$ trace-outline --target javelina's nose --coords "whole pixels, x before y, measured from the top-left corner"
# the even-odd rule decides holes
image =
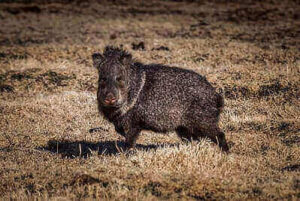
[[[114,104],[116,101],[116,99],[112,93],[109,93],[106,97],[104,101],[105,101],[106,104]]]

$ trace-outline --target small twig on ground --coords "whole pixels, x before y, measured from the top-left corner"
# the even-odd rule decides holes
[[[89,133],[95,133],[93,132],[103,131],[107,132],[108,130],[101,127],[95,127],[97,128],[93,128],[89,129]]]

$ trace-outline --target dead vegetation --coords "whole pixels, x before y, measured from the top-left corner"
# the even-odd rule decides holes
[[[299,86],[300,43],[299,36],[300,25],[298,1],[244,1],[240,3],[220,1],[147,1],[143,2],[129,1],[105,2],[101,4],[94,1],[50,1],[46,4],[20,0],[15,3],[0,3],[0,188],[0,194],[3,200],[12,199],[45,199],[56,200],[67,199],[100,198],[110,200],[155,200],[159,199],[210,200],[298,200],[300,195],[299,163],[300,159]],[[90,55],[94,52],[101,51],[107,44],[120,45],[132,52],[134,57],[145,63],[161,63],[191,69],[206,76],[224,95],[226,103],[220,122],[231,147],[231,154],[225,155],[208,141],[188,143],[181,142],[173,132],[168,135],[154,135],[150,132],[144,132],[138,142],[136,153],[123,153],[123,139],[115,133],[111,125],[98,116],[96,101],[97,72],[92,66]],[[100,128],[90,132],[91,128]]]

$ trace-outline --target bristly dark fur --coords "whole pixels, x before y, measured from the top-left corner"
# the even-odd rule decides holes
[[[104,51],[103,53],[104,57],[109,58],[113,58],[120,59],[125,57],[132,58],[132,55],[126,51],[120,48],[111,46],[106,46]]]
[[[224,104],[223,97],[215,91],[206,78],[192,71],[179,68],[166,66],[158,64],[145,65],[135,61],[129,53],[119,48],[109,46],[105,48],[103,55],[99,53],[93,54],[94,65],[99,71],[99,84],[97,96],[99,112],[109,121],[113,123],[117,132],[125,137],[128,148],[134,147],[137,138],[142,130],[151,130],[157,132],[161,132],[176,131],[180,138],[187,140],[196,140],[203,137],[207,137],[220,146],[222,150],[227,151],[229,150],[224,133],[220,130],[218,125],[219,117]]]

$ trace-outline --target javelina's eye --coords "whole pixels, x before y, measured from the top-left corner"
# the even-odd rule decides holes
[[[106,78],[100,78],[100,80],[98,81],[102,82],[106,82]]]
[[[123,81],[123,77],[121,76],[119,76],[115,79],[119,82]]]
[[[116,79],[117,82],[120,87],[123,88],[125,86],[124,79],[122,76],[118,76]]]
[[[106,78],[100,78],[99,80],[99,84],[102,86],[104,86],[106,82]]]

